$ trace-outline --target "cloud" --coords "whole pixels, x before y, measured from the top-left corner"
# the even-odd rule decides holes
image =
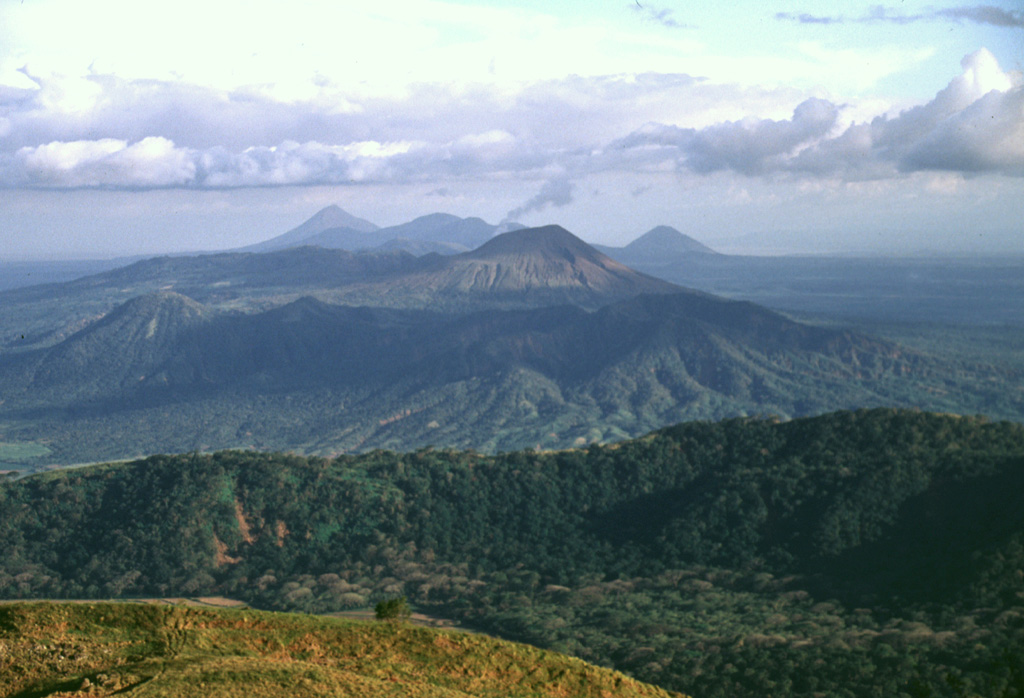
[[[775,13],[775,18],[778,20],[792,21],[804,24],[831,24],[842,23],[844,20],[840,17],[835,17],[817,16],[806,13],[800,13],[798,14],[785,12]]]
[[[926,135],[905,151],[899,161],[900,168],[907,171],[924,170],[956,171],[965,173],[994,172],[1024,176],[1024,88],[1005,92],[991,91],[961,111],[941,121]]]
[[[158,80],[129,80],[107,75],[90,75],[79,79],[53,75],[37,76],[38,90],[0,88],[0,116],[8,121],[8,133],[0,145],[0,152],[57,141],[69,142],[110,138],[134,143],[150,136],[161,136],[184,148],[204,150],[219,146],[236,153],[251,147],[274,147],[286,141],[342,144],[364,141],[421,141],[450,146],[461,153],[489,151],[494,157],[530,147],[583,147],[621,134],[625,124],[637,123],[637,113],[650,114],[647,118],[678,117],[683,108],[695,113],[705,108],[709,98],[720,101],[732,99],[736,94],[710,87],[703,98],[680,103],[680,96],[701,89],[701,80],[682,74],[607,75],[595,78],[576,76],[521,85],[511,92],[495,85],[479,84],[468,87],[442,83],[413,85],[400,97],[350,100],[332,88],[312,100],[284,104],[254,90],[222,91],[205,87]],[[69,93],[80,97],[68,101]]]
[[[549,205],[560,207],[565,206],[572,202],[572,194],[574,186],[565,176],[558,176],[545,181],[537,195],[536,195],[520,206],[509,211],[503,219],[502,223],[513,221],[528,213],[544,210]]]
[[[352,140],[366,136],[360,132],[359,107],[338,96],[296,103],[283,103],[252,90],[224,91],[172,81],[152,80],[128,80],[114,76],[92,74],[80,77],[48,74],[34,77],[39,89],[0,89],[0,112],[12,123],[5,147],[33,146],[52,141],[74,141],[89,138],[113,138],[133,142],[157,134],[185,147],[204,148],[220,145],[232,149],[240,149],[256,144],[275,144],[287,138],[300,141],[322,139],[326,132]]]
[[[642,4],[637,1],[631,7],[633,11],[642,15],[645,20],[653,22],[668,28],[688,28],[690,26],[679,22],[673,18],[674,11],[666,8],[657,8],[646,3]]]
[[[822,99],[809,99],[799,105],[790,119],[776,121],[745,119],[692,130],[664,124],[648,124],[613,144],[607,155],[621,165],[652,169],[665,162],[702,175],[726,170],[753,177],[784,173],[807,177],[823,177],[859,180],[894,178],[913,171],[934,170],[972,174],[985,172],[1024,177],[1024,89],[1019,78],[1003,72],[990,52],[982,49],[962,59],[963,72],[929,102],[891,117],[878,117],[867,123],[855,123],[835,135],[840,106]]]
[[[176,149],[171,141],[160,137],[150,137],[133,144],[113,139],[94,141],[54,142],[34,148],[22,148],[15,155],[14,160],[24,181],[41,187],[86,188],[152,188],[181,186],[193,181],[195,174],[195,166],[189,154]]]
[[[882,22],[903,25],[923,21],[953,20],[958,22],[965,21],[999,27],[1019,28],[1024,26],[1024,12],[1007,10],[989,5],[962,6],[909,15],[900,13],[896,10],[879,5],[873,7],[865,15],[855,18],[846,18],[842,16],[822,16],[805,13],[795,13],[781,12],[774,15],[777,20],[809,24],[875,23]]]
[[[719,124],[700,129],[687,129],[651,123],[615,144],[612,150],[620,152],[639,148],[647,154],[647,160],[674,157],[678,165],[699,174],[708,174],[724,170],[730,170],[749,176],[759,175],[784,168],[788,158],[801,147],[826,135],[835,125],[839,111],[836,106],[824,100],[811,98],[797,106],[791,119],[778,121],[749,119]]]
[[[48,189],[148,189],[171,188],[222,189],[254,187],[429,182],[462,178],[484,178],[503,172],[529,173],[552,164],[550,155],[518,152],[507,134],[486,131],[446,143],[365,140],[339,144],[287,141],[271,146],[254,146],[236,151],[220,146],[203,149],[181,147],[163,137],[148,137],[133,143],[119,139],[56,141],[33,147],[23,147],[12,155],[0,156],[0,187],[22,187]]]
[[[368,181],[386,181],[393,178],[393,164],[417,148],[416,144],[403,142],[383,143],[367,141],[335,146],[315,142],[297,143],[289,140],[277,146],[248,148],[240,152],[232,152],[222,147],[201,150],[177,147],[172,141],[159,137],[147,137],[135,143],[114,139],[90,141],[54,142],[36,147],[25,147],[5,159],[1,170],[5,185],[60,189],[91,188],[118,189],[195,188],[219,189],[224,188],[353,183]]]
[[[0,187],[77,188],[92,186],[110,188],[169,187],[210,188],[363,182],[405,182],[497,177],[511,173],[536,179],[564,160],[620,135],[640,114],[679,115],[678,96],[703,89],[699,80],[683,74],[645,75],[580,77],[529,84],[509,94],[493,86],[417,85],[399,99],[371,99],[336,110],[333,98],[285,105],[254,92],[228,92],[162,81],[132,81],[97,75],[72,80],[51,75],[37,77],[39,89],[0,89],[0,124],[7,133],[0,141]],[[97,173],[98,164],[75,160],[62,167],[43,167],[44,146],[66,153],[84,149],[99,151],[112,142],[120,149],[157,137],[175,146],[162,157],[176,168],[184,160],[195,166],[193,175],[137,177],[124,168]],[[716,87],[686,104],[694,113],[713,108],[735,94]],[[69,104],[61,100],[68,91],[91,96]],[[768,92],[756,92],[751,100],[769,101]]]
[[[687,155],[683,163],[692,170],[702,174],[728,169],[748,175],[756,175],[780,168],[779,159],[792,153],[800,146],[826,135],[835,124],[838,116],[838,107],[824,100],[813,98],[802,103],[795,109],[792,119],[779,121],[767,120],[746,120],[713,126],[695,133],[685,147]]]
[[[797,100],[795,90],[749,90],[707,83],[684,74],[576,77],[527,85],[510,94],[482,84],[471,89],[440,85],[418,85],[400,100],[369,100],[334,110],[330,98],[285,105],[253,92],[229,93],[157,81],[133,82],[100,76],[87,77],[75,110],[60,102],[58,93],[68,86],[56,78],[37,78],[39,89],[0,89],[0,188],[205,189],[362,184],[427,184],[431,189],[460,182],[547,180],[538,195],[510,212],[519,215],[572,201],[572,183],[597,173],[736,173],[748,177],[839,178],[847,181],[894,178],[919,170],[1020,176],[1024,163],[1021,76],[1003,71],[989,51],[982,49],[962,59],[963,71],[930,101],[898,114],[840,127],[846,105],[819,98]],[[746,111],[767,114],[775,118],[735,118]]]
[[[931,102],[905,111],[893,118],[875,118],[864,132],[866,151],[861,154],[893,165],[898,171],[941,170],[968,173],[992,172],[1015,176],[1024,175],[1024,85],[1002,71],[990,52],[982,49],[965,57],[961,62],[964,72],[949,83]]]
[[[1007,10],[988,5],[951,8],[938,11],[934,14],[956,20],[961,20],[1001,27],[1012,27],[1017,28],[1024,27],[1024,12]]]

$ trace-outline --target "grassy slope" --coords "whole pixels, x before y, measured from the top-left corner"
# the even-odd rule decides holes
[[[40,603],[0,607],[0,695],[11,698],[73,695],[176,696],[201,694],[208,697],[315,696],[503,697],[665,697],[677,695],[562,655],[470,634],[440,631],[404,625],[257,612],[250,609],[228,611],[135,604],[72,604]]]

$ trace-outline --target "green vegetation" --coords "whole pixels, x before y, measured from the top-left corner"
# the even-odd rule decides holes
[[[837,409],[884,405],[910,405],[941,412],[980,413],[1024,422],[1024,394],[1018,365],[1003,351],[990,362],[916,351],[856,333],[799,324],[759,307],[687,294],[639,297],[590,312],[571,306],[452,315],[421,311],[333,306],[309,298],[253,315],[220,314],[181,295],[163,293],[135,298],[53,347],[0,355],[0,416],[3,440],[45,443],[52,451],[45,463],[66,464],[128,458],[154,453],[242,448],[295,451],[327,456],[382,448],[408,450],[430,444],[492,452],[532,447],[565,448],[632,437],[674,422],[758,414],[792,417]],[[39,469],[41,462],[25,462],[20,469]]]
[[[547,586],[523,593],[484,592],[472,598],[473,609],[462,617],[490,632],[570,653],[590,661],[615,667],[639,679],[705,698],[728,698],[734,696],[849,696],[1019,696],[1024,688],[1024,612],[1019,603],[960,612],[944,607],[915,608],[896,615],[875,609],[816,598],[800,588],[800,581],[761,572],[740,573],[719,568],[689,568],[647,577],[624,578],[565,588]]]
[[[20,288],[0,293],[0,441],[46,445],[46,457],[0,459],[17,471],[162,453],[226,449],[283,450],[323,456],[383,449],[410,450],[429,445],[494,452],[536,447],[556,449],[619,441],[680,421],[766,414],[787,418],[874,406],[902,406],[1024,422],[1020,325],[1021,261],[757,259],[686,253],[685,263],[667,265],[686,276],[685,285],[811,314],[879,321],[957,321],[982,327],[933,330],[922,343],[913,327],[894,326],[909,341],[902,345],[835,326],[801,324],[758,305],[684,291],[620,267],[606,267],[594,249],[556,227],[498,238],[466,258],[417,257],[404,253],[360,254],[308,247],[261,254],[235,253],[151,259],[65,284]],[[648,239],[646,262],[680,261],[679,249]]]
[[[977,419],[879,408],[790,421],[751,419],[679,424],[630,442],[555,452],[516,451],[495,456],[426,448],[406,455],[382,451],[330,459],[234,452],[153,457],[131,463],[54,472],[0,484],[0,595],[8,597],[113,597],[224,594],[266,608],[319,612],[363,608],[404,595],[414,607],[502,636],[569,653],[696,696],[1015,696],[1024,693],[1024,571],[1024,426]]]
[[[411,611],[406,597],[396,597],[398,598],[389,599],[378,602],[375,607],[375,616],[378,620],[389,621],[399,621],[406,620],[411,616]]]
[[[466,698],[601,698],[606,697],[667,698],[672,694],[568,657],[477,635],[413,627],[250,611],[220,611],[138,604],[45,604],[0,606],[0,696],[38,696],[77,695],[246,697],[313,696]]]
[[[50,454],[51,450],[43,444],[30,442],[0,442],[0,469],[6,466],[15,469],[23,468],[35,461]]]

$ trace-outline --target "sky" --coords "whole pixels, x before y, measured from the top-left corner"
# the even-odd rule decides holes
[[[1024,254],[1024,10],[1018,1],[971,4],[906,0],[883,5],[838,1],[696,3],[636,0],[383,0],[379,2],[208,0],[0,0],[0,259],[96,258],[236,248],[282,234],[331,203],[384,227],[436,212],[533,225],[559,223],[589,242],[622,246],[656,225],[670,225],[722,252],[761,254]]]

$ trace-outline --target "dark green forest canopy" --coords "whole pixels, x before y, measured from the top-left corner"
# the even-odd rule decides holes
[[[0,586],[4,594],[55,593],[74,596],[119,593],[168,593],[242,584],[267,570],[326,573],[362,560],[370,548],[395,547],[419,558],[471,563],[482,572],[526,565],[551,583],[570,584],[584,575],[629,575],[692,564],[807,571],[816,565],[843,564],[865,546],[902,545],[912,523],[905,520],[908,510],[940,522],[917,533],[958,536],[943,520],[967,520],[975,507],[981,515],[960,552],[1014,533],[1020,520],[992,521],[1006,496],[1015,498],[1024,452],[1024,426],[909,411],[876,409],[782,422],[762,418],[683,424],[615,445],[557,452],[519,451],[492,456],[430,448],[404,454],[381,451],[332,459],[240,452],[152,457],[130,463],[60,471],[6,483],[0,489],[0,520],[3,532]]]
[[[553,452],[518,451],[491,456],[465,451],[424,449],[404,454],[381,451],[329,459],[235,451],[152,457],[133,462],[51,472],[0,484],[0,594],[6,597],[86,597],[227,594],[263,607],[320,611],[366,606],[396,596],[500,635],[578,654],[667,687],[701,696],[808,695],[846,685],[845,695],[864,695],[875,684],[893,687],[880,695],[1008,695],[1024,686],[1024,643],[1024,425],[905,410],[874,409],[789,421],[754,419],[685,423],[619,444]],[[913,675],[925,683],[934,694],[910,691]],[[859,674],[868,664],[882,667],[874,678]],[[949,676],[968,688],[949,692]]]

